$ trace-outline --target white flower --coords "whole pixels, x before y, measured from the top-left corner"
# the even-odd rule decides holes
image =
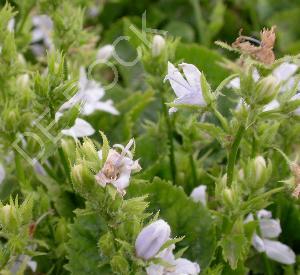
[[[168,62],[168,73],[163,81],[169,80],[171,86],[175,93],[177,97],[174,101],[174,104],[179,104],[177,105],[183,104],[188,105],[205,106],[206,104],[202,92],[201,83],[200,81],[201,73],[195,66],[191,64],[183,63],[179,65],[183,70],[185,77],[185,79],[179,71],[172,63]],[[170,108],[169,113],[172,113],[178,111],[175,107]]]
[[[123,145],[117,144],[112,147],[121,149],[121,154],[114,149],[110,149],[106,160],[101,170],[95,177],[97,181],[100,185],[104,187],[109,183],[113,184],[122,195],[125,195],[125,190],[128,186],[130,180],[131,172],[137,172],[141,170],[138,160],[134,161],[132,154],[129,150],[135,142],[132,138],[125,147]],[[99,158],[102,159],[102,151],[99,151]]]
[[[165,38],[160,35],[154,35],[152,43],[152,56],[154,57],[159,56],[161,52],[164,48],[166,43]]]
[[[295,100],[300,100],[300,93],[295,94],[290,100],[292,101]],[[300,116],[300,107],[297,108],[297,109],[293,111],[294,113],[295,114],[299,116]]]
[[[298,68],[298,66],[294,64],[286,62],[284,62],[277,67],[272,71],[272,75],[276,78],[277,84],[281,83],[281,87],[280,92],[284,92],[293,88],[296,82],[296,77],[295,79],[294,75]],[[237,78],[232,79],[227,86],[228,88],[239,89],[240,89],[240,81],[239,77],[235,77]],[[254,81],[256,82],[259,80],[260,76],[256,68],[253,70],[253,74],[252,76]],[[298,85],[298,89],[300,89],[300,82],[298,82],[297,87]]]
[[[270,111],[279,108],[277,107],[281,107],[280,106],[279,102],[275,99],[273,100],[269,103],[264,106],[263,109],[264,112]]]
[[[22,270],[24,263],[34,272],[36,272],[37,266],[37,262],[32,260],[31,260],[30,256],[22,254],[18,256],[13,265],[10,271],[11,271],[12,274],[17,274]]]
[[[2,183],[5,178],[6,175],[4,167],[0,164],[0,185]]]
[[[207,186],[203,185],[199,185],[198,187],[194,188],[190,195],[193,201],[197,202],[201,202],[205,207],[207,203],[206,192]]]
[[[272,215],[270,211],[262,210],[258,212],[257,216],[259,220],[259,225],[261,234],[260,238],[255,232],[252,238],[252,244],[255,249],[259,252],[263,252],[271,259],[280,263],[285,264],[295,264],[295,253],[286,245],[278,241],[270,240],[270,238],[277,238],[281,232],[281,228],[279,220],[271,219]],[[253,215],[251,214],[245,219],[245,223],[250,222],[248,221],[253,221]]]
[[[105,94],[104,90],[100,83],[93,80],[88,80],[85,71],[85,69],[81,66],[80,70],[79,91],[70,99],[62,105],[58,111],[55,116],[56,121],[58,121],[64,111],[71,108],[77,104],[82,103],[82,106],[79,112],[84,115],[89,115],[98,110],[104,111],[116,115],[120,113],[114,108],[112,100],[103,101],[99,101]],[[76,138],[93,135],[95,131],[91,125],[83,119],[77,118],[75,121],[75,125],[68,129],[62,130],[63,134]]]
[[[15,27],[15,18],[11,18],[8,22],[8,26],[7,27],[8,31],[13,32]]]
[[[99,49],[96,55],[96,57],[97,59],[102,61],[104,62],[109,60],[112,56],[115,50],[114,46],[110,44],[103,46],[100,48]]]
[[[32,40],[30,40],[34,43],[41,41],[43,42],[48,49],[50,49],[53,47],[53,43],[51,37],[51,33],[53,29],[53,23],[51,19],[48,15],[37,15],[33,16],[32,21],[34,28],[32,32]]]
[[[93,135],[95,132],[94,128],[87,122],[84,120],[80,118],[78,118],[75,120],[75,124],[71,128],[62,130],[61,132],[65,135],[73,137],[74,139]]]
[[[135,244],[136,255],[140,258],[147,260],[153,257],[158,253],[160,249],[170,238],[171,231],[170,227],[164,220],[160,219],[143,228],[137,237]]]
[[[196,263],[189,261],[188,259],[182,258],[175,259],[175,257],[173,253],[174,248],[175,250],[175,245],[171,245],[171,246],[165,249],[156,255],[155,258],[159,258],[164,261],[167,265],[168,266],[164,266],[159,264],[150,264],[146,269],[147,275],[196,275],[200,273],[200,266]]]
[[[105,92],[101,84],[93,80],[89,80],[86,75],[85,69],[82,66],[80,69],[79,90],[73,97],[61,106],[59,111],[61,112],[64,110],[71,108],[78,103],[84,103],[80,111],[82,115],[90,115],[96,111],[104,111],[110,113],[114,115],[118,115],[119,113],[113,105],[112,100],[102,101],[101,100],[105,94]]]

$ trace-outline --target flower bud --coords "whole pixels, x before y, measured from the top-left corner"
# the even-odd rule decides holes
[[[5,224],[3,225],[8,225],[10,220],[13,209],[12,206],[7,204],[8,205],[5,205],[0,209],[1,223]]]
[[[16,81],[17,84],[22,90],[28,88],[29,82],[29,75],[27,74],[23,74],[19,76],[18,77]]]
[[[169,240],[171,232],[170,226],[164,221],[165,220],[160,219],[143,228],[141,232],[139,234],[136,240],[135,245],[136,255],[141,258],[147,260],[153,257],[157,254],[164,243]]]
[[[155,57],[159,56],[161,52],[165,47],[166,43],[165,39],[160,35],[154,35],[152,45],[152,56]]]
[[[98,153],[93,143],[90,139],[85,139],[82,145],[81,150],[84,155],[86,160],[90,161],[94,161],[99,162],[99,158]]]
[[[201,202],[205,207],[207,202],[206,195],[207,197],[206,192],[207,186],[203,185],[197,186],[199,187],[194,188],[190,196],[194,202]]]
[[[261,156],[257,156],[254,160],[255,175],[256,181],[257,182],[259,182],[262,178],[264,174],[266,168],[267,168],[265,159]]]
[[[3,120],[5,128],[5,130],[10,132],[12,131],[16,131],[18,128],[21,121],[19,110],[16,107],[15,109],[11,108],[7,108],[2,114],[3,116]]]
[[[276,96],[280,88],[280,84],[279,86],[277,79],[274,76],[270,75],[262,79],[256,84],[255,93],[256,99],[256,103],[264,105],[272,101]]]
[[[71,176],[74,187],[75,190],[82,195],[87,193],[92,192],[92,189],[95,183],[94,177],[91,173],[87,167],[82,164],[78,164],[73,167],[71,172]]]
[[[119,255],[114,255],[110,262],[110,263],[112,270],[114,274],[129,274],[129,265],[127,261],[123,256]]]
[[[113,54],[115,50],[114,46],[109,44],[107,45],[106,45],[100,48],[97,53],[96,58],[101,60],[102,61],[106,61],[110,59]]]
[[[226,201],[226,204],[231,205],[232,205],[234,201],[233,197],[233,193],[231,189],[229,188],[225,188],[223,192],[223,199],[225,203]]]

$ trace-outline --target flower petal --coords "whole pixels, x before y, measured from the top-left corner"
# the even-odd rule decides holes
[[[206,104],[203,98],[202,94],[193,92],[193,93],[188,94],[178,98],[174,100],[174,104],[178,104],[178,105],[182,104],[191,105],[205,106]]]
[[[185,77],[192,88],[194,92],[198,92],[202,93],[202,90],[200,81],[201,73],[198,69],[197,67],[192,64],[183,63],[178,66],[182,67]]]
[[[255,249],[259,252],[264,252],[265,250],[265,245],[263,239],[261,239],[258,235],[254,233],[253,237],[252,238],[252,244]]]
[[[298,67],[297,65],[285,62],[286,63],[283,63],[273,70],[273,74],[277,79],[279,81],[284,81],[288,79],[297,71]]]
[[[189,84],[184,78],[177,68],[170,62],[168,62],[168,73],[165,78],[164,81],[169,80],[171,86],[175,93],[177,97],[181,97],[188,94],[192,92],[192,90]]]
[[[286,245],[278,241],[274,241],[265,239],[263,240],[265,247],[265,251],[268,257],[273,260],[283,264],[294,264],[296,256],[292,249],[290,248]]]
[[[183,275],[181,274],[188,275],[196,275],[200,273],[200,266],[196,263],[190,261],[184,258],[179,258],[175,260],[175,271],[170,273],[170,275],[172,274],[177,275]]]
[[[85,120],[78,118],[75,120],[75,124],[71,128],[67,129],[61,131],[64,135],[71,136],[74,138],[78,138],[86,136],[90,136],[94,134],[95,132],[94,128],[87,122]]]
[[[268,104],[264,106],[263,111],[265,112],[273,110],[279,107],[280,107],[280,106],[279,102],[275,99],[269,103]]]
[[[94,110],[97,110],[104,111],[111,114],[115,115],[119,115],[119,111],[113,106],[113,104],[112,100],[108,100],[104,102],[100,102],[100,101],[95,103],[94,106]],[[85,106],[84,107],[85,109]]]
[[[201,185],[195,188],[194,188],[190,195],[194,202],[201,202],[205,207],[206,205],[207,200],[206,197],[206,192],[207,186],[205,185]]]
[[[258,220],[259,219],[268,219],[272,218],[272,212],[265,209],[261,209],[263,210],[259,210],[257,213]]]
[[[4,168],[0,163],[0,185],[2,183],[6,175]]]
[[[282,231],[281,228],[280,223],[278,220],[272,219],[261,219],[259,222],[262,238],[275,238],[279,236]]]

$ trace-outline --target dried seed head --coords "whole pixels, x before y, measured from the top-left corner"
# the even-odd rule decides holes
[[[275,60],[275,56],[273,50],[274,45],[276,37],[275,32],[276,27],[274,26],[269,30],[264,28],[260,33],[261,41],[259,41],[251,37],[241,35],[242,30],[240,31],[239,36],[232,44],[232,47],[240,50],[242,53],[251,55],[252,57],[261,62],[265,64],[272,64]]]
[[[269,48],[269,49],[273,49],[275,42],[276,36],[275,32],[276,26],[272,26],[270,30],[269,30],[265,28],[260,32],[261,39],[261,43],[262,47]]]
[[[290,166],[290,168],[294,176],[295,180],[295,188],[292,194],[293,197],[298,198],[299,198],[300,194],[300,166],[296,163],[292,163]]]

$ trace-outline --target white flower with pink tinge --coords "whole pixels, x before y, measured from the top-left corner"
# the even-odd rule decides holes
[[[191,64],[183,63],[178,66],[182,68],[185,77],[185,79],[181,73],[172,63],[168,62],[168,73],[165,78],[164,81],[168,80],[177,97],[173,103],[177,105],[186,105],[205,106],[206,104],[202,92],[200,77],[201,79],[201,73],[195,65]],[[177,108],[173,107],[169,109],[169,113],[177,112]]]
[[[96,180],[100,185],[104,187],[108,184],[111,184],[116,187],[116,188],[120,194],[125,195],[126,191],[125,190],[128,186],[130,181],[130,177],[132,172],[137,172],[141,170],[138,160],[133,161],[133,156],[129,149],[134,145],[134,139],[131,139],[125,147],[119,143],[112,147],[121,149],[121,153],[114,149],[110,149],[106,160],[102,168],[99,173],[95,176]],[[102,159],[102,151],[99,151],[99,158]]]

